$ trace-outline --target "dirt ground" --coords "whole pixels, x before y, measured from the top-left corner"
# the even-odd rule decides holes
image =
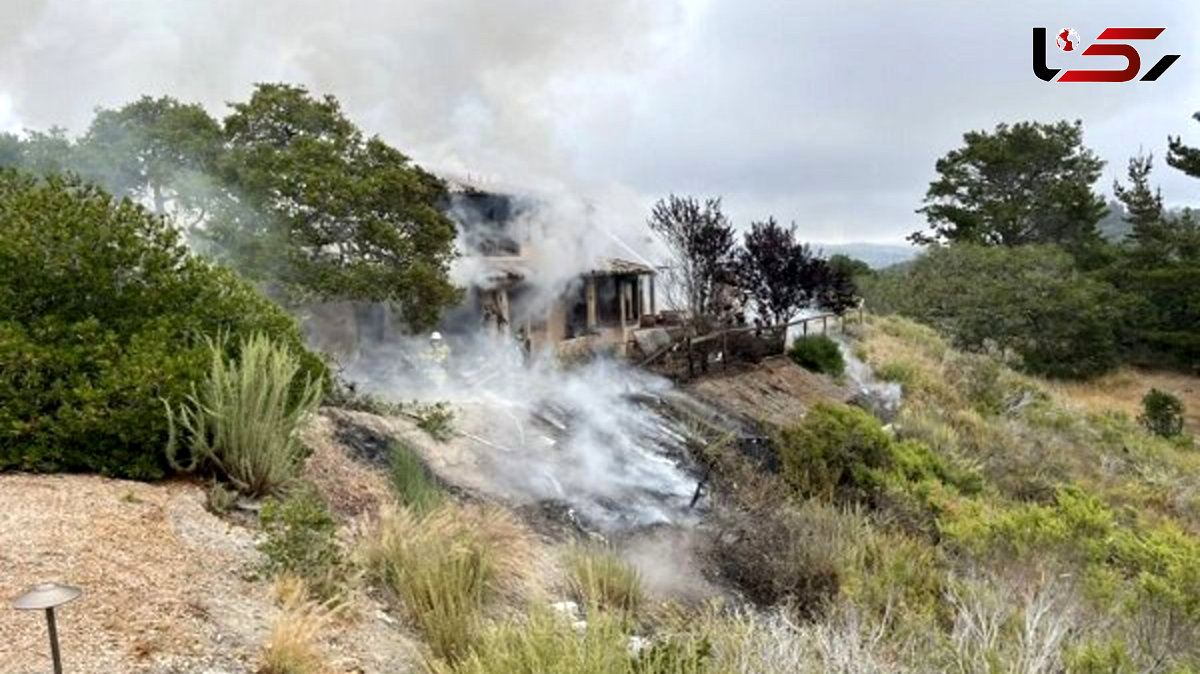
[[[690,383],[685,387],[688,392],[726,411],[757,421],[779,426],[795,423],[813,405],[821,401],[850,399],[855,392],[849,386],[837,384],[827,377],[810,372],[781,356],[766,359],[753,368],[742,368],[728,373],[714,372]]]
[[[0,595],[8,600],[35,583],[54,580],[83,588],[83,597],[57,611],[65,670],[74,672],[179,671],[245,671],[274,611],[264,587],[242,579],[256,552],[249,531],[218,519],[205,511],[202,487],[177,481],[154,485],[88,476],[38,476],[0,475]],[[0,615],[0,672],[48,671],[49,663],[45,622],[39,613],[4,610]]]
[[[0,600],[0,673],[15,674],[50,671],[45,620],[41,613],[10,610],[7,602],[36,582],[55,581],[82,587],[84,596],[58,610],[57,617],[65,671],[101,674],[132,672],[228,674],[255,671],[260,648],[277,613],[267,581],[253,578],[257,555],[253,531],[205,511],[203,485],[179,481],[150,484],[79,475],[52,475],[0,474]],[[356,621],[331,631],[326,649],[338,672],[403,672],[414,659],[412,642],[376,604],[364,598]]]

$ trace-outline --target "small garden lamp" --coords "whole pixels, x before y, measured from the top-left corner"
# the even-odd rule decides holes
[[[44,610],[47,620],[53,665],[55,674],[62,674],[62,667],[55,620],[54,609],[79,597],[83,592],[76,587],[54,583],[42,583],[34,586],[12,601],[12,608],[20,610]]]

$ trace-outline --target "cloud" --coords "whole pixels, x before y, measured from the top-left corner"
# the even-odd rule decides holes
[[[1168,132],[1200,141],[1200,129],[1188,117],[1200,107],[1199,5],[1163,0],[1133,4],[1114,0],[1051,7],[1034,0],[1001,3],[865,0],[836,3],[759,0],[558,0],[407,0],[403,1],[233,0],[10,0],[0,12],[0,92],[13,102],[6,122],[42,128],[56,122],[79,130],[97,105],[114,106],[147,93],[201,101],[220,114],[225,101],[245,99],[254,81],[292,81],[338,96],[359,124],[434,167],[520,185],[577,191],[594,198],[621,193],[619,219],[639,221],[652,200],[670,191],[721,195],[739,224],[771,214],[797,222],[813,240],[898,240],[922,224],[915,213],[937,157],[959,144],[963,131],[1024,119],[1083,119],[1089,144],[1111,163],[1100,188],[1107,188],[1139,146],[1162,156]],[[1030,73],[1030,35],[1034,25],[1076,28],[1085,42],[1109,25],[1168,27],[1143,54],[1180,53],[1184,57],[1157,83],[1059,85],[1042,83]],[[1170,202],[1196,202],[1194,182],[1165,167],[1156,172]],[[1051,50],[1052,59],[1082,59]]]

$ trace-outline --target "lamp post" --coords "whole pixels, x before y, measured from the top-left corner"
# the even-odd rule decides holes
[[[54,611],[55,607],[65,604],[79,597],[83,592],[76,587],[54,583],[42,583],[34,586],[12,601],[12,608],[20,610],[44,610],[46,617],[48,628],[54,674],[62,674],[62,667]]]

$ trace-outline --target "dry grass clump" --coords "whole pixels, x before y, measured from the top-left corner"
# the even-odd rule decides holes
[[[289,575],[283,575],[276,579],[273,589],[275,596],[281,607],[281,612],[274,622],[261,654],[261,662],[256,674],[324,674],[332,670],[321,647],[322,634],[329,630],[338,617],[339,609],[329,602],[316,602],[310,599],[307,585],[303,579]]]
[[[634,567],[611,550],[576,546],[569,550],[566,557],[566,565],[569,585],[572,593],[578,602],[591,608],[634,614],[643,603],[644,595],[640,574]]]
[[[640,637],[632,633],[633,622],[624,614],[598,610],[590,615],[586,625],[573,623],[570,618],[535,606],[522,618],[498,623],[484,630],[468,654],[456,662],[436,661],[428,664],[432,674],[674,674],[724,674],[730,670],[713,666],[713,638],[696,624],[686,631],[659,634],[652,637]]]
[[[496,597],[519,597],[528,586],[527,572],[534,564],[532,545],[527,533],[509,512],[497,507],[466,505],[448,502],[426,513],[418,513],[408,508],[389,508],[382,512],[375,530],[367,536],[360,552],[362,563],[371,575],[394,594],[426,639],[435,657],[453,660],[463,653],[478,631],[486,608]]]
[[[533,609],[526,619],[500,622],[482,631],[470,650],[458,661],[437,660],[428,664],[431,674],[548,674],[633,674],[640,671],[649,674],[654,670],[635,670],[624,621],[615,615],[599,612],[590,617],[586,627],[578,630],[567,618],[544,609]]]
[[[1050,388],[1062,402],[1077,405],[1090,412],[1097,414],[1120,412],[1132,418],[1139,414],[1142,397],[1152,388],[1168,391],[1182,400],[1185,406],[1185,428],[1193,433],[1200,434],[1200,378],[1179,373],[1148,371],[1124,368],[1091,380],[1055,382]]]
[[[769,606],[787,603],[799,617],[812,618],[822,615],[838,594],[842,577],[841,559],[847,556],[845,548],[861,530],[853,516],[844,517],[835,507],[808,501],[800,509],[789,505],[748,509],[735,506],[723,506],[716,515],[718,530],[712,546],[712,560],[716,573],[739,589],[747,599],[760,606]]]

